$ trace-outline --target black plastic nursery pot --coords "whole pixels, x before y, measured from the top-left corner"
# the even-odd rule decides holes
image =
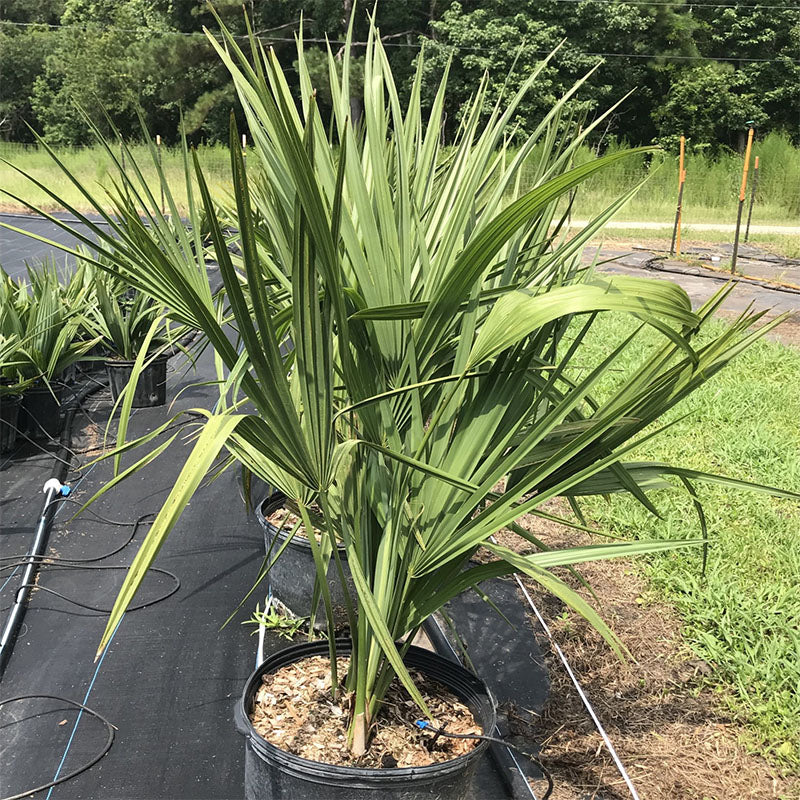
[[[168,355],[161,355],[156,358],[143,369],[136,384],[132,405],[136,408],[154,407],[166,404],[166,372]],[[105,362],[107,373],[113,401],[115,402],[130,381],[135,361],[110,359]]]
[[[105,372],[105,365],[107,360],[109,360],[112,354],[110,350],[102,345],[97,344],[88,350],[82,359],[77,362],[76,367],[78,373],[87,374],[94,374],[100,372]]]
[[[476,768],[489,743],[481,740],[472,751],[453,760],[423,767],[376,769],[337,766],[301,758],[280,749],[267,741],[257,733],[248,717],[264,675],[309,657],[328,654],[328,643],[321,641],[303,643],[280,651],[267,659],[252,673],[235,708],[236,729],[245,737],[245,800],[365,800],[418,800],[425,798],[440,800],[472,800],[471,783]],[[483,682],[459,665],[429,651],[412,646],[405,657],[405,663],[445,686],[468,707],[484,731],[493,731],[496,720],[495,700]],[[342,654],[349,653],[349,642],[343,641],[337,646]]]
[[[42,385],[32,386],[24,391],[19,409],[18,426],[19,431],[30,438],[36,439],[47,438],[56,438],[61,432],[63,421],[61,415],[62,387],[56,384],[50,386]]]
[[[21,402],[21,396],[17,395],[5,395],[0,397],[0,453],[7,453],[13,450],[16,444],[19,410]]]
[[[311,617],[313,592],[316,576],[316,570],[310,543],[306,537],[295,534],[280,556],[271,567],[268,578],[273,595],[293,614],[299,617]],[[268,521],[270,514],[284,505],[285,497],[272,494],[256,505],[256,516],[264,532],[266,553],[272,558],[277,554],[289,536],[290,529],[280,530]],[[336,626],[340,627],[348,624],[345,595],[334,559],[330,559],[327,572],[327,580],[330,592]],[[351,595],[355,597],[355,590],[347,564],[346,550],[340,546],[339,555]],[[316,626],[325,626],[324,604],[321,599],[317,607]]]

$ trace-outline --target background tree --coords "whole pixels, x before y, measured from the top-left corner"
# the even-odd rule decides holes
[[[57,33],[49,26],[58,24],[63,12],[63,0],[43,0],[33,3],[26,0],[1,0],[0,10],[0,138],[16,141],[30,141],[33,137],[25,123],[34,121],[35,117],[31,107],[30,99],[36,78],[43,70],[46,57],[55,48]]]
[[[635,89],[634,97],[618,109],[594,138],[595,145],[609,135],[637,144],[657,140],[668,145],[684,132],[700,147],[735,147],[740,145],[745,121],[755,119],[761,133],[781,129],[800,141],[800,9],[766,7],[750,0],[723,8],[723,0],[701,0],[701,4],[596,0],[389,0],[377,4],[377,21],[400,91],[405,91],[422,45],[427,55],[425,78],[426,101],[430,102],[436,78],[452,58],[452,92],[445,131],[450,135],[458,123],[460,110],[487,71],[491,81],[487,104],[515,88],[563,38],[567,41],[545,71],[536,94],[529,98],[516,116],[521,130],[530,130],[552,99],[592,67],[599,64],[572,108],[590,115]],[[137,107],[141,107],[148,125],[168,141],[177,140],[181,109],[190,136],[196,141],[226,141],[229,113],[233,108],[245,128],[230,82],[201,30],[217,26],[204,0],[0,0],[0,139],[30,141],[26,121],[56,143],[87,144],[88,131],[74,108],[74,101],[91,108],[102,105],[126,135],[138,135]],[[326,114],[325,40],[339,57],[354,0],[243,0],[262,45],[273,48],[285,66],[295,59],[294,37],[303,16],[304,36],[319,49],[308,57],[322,112]],[[246,35],[241,0],[216,0],[215,8],[235,37]],[[367,34],[371,2],[357,6],[353,33],[357,55]],[[359,96],[359,58],[354,59],[354,98]]]

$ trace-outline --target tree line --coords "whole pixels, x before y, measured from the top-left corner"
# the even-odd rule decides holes
[[[701,0],[697,3],[602,0],[382,0],[375,12],[401,92],[424,52],[424,100],[430,104],[440,73],[449,66],[451,75],[445,134],[456,132],[460,110],[486,72],[492,87],[487,104],[516,89],[548,53],[562,46],[543,69],[535,89],[520,108],[517,121],[523,130],[535,125],[545,108],[578,78],[593,70],[570,110],[588,118],[633,92],[596,135],[621,138],[635,144],[657,141],[669,147],[684,133],[694,149],[740,146],[746,126],[751,122],[762,132],[784,131],[797,142],[800,131],[800,7],[789,0]],[[215,30],[216,23],[204,0],[0,0],[0,139],[32,142],[31,126],[54,144],[81,145],[92,141],[90,131],[78,108],[104,108],[108,115],[100,127],[117,126],[125,135],[136,136],[141,113],[148,128],[169,143],[178,140],[181,116],[192,141],[226,141],[230,109],[238,110],[233,89],[202,29]],[[244,8],[261,43],[273,48],[283,64],[291,65],[301,16],[304,35],[315,48],[310,64],[323,75],[326,37],[335,55],[341,50],[354,0],[245,0]],[[241,0],[218,0],[213,4],[227,26],[243,37],[247,33]],[[354,42],[364,41],[371,3],[361,3],[355,13]],[[319,80],[318,95],[324,111],[327,87]]]

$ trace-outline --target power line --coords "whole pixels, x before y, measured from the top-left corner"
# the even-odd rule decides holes
[[[787,61],[793,64],[800,64],[800,60],[788,57],[766,58],[695,56],[660,53],[636,53],[590,52],[586,51],[579,54],[587,57],[641,59],[659,59],[681,61],[710,61],[740,63],[778,63]],[[116,28],[111,28],[117,32],[140,33],[146,32],[152,35],[198,37],[207,38],[203,31],[192,32],[161,30],[146,28]],[[64,25],[52,23],[1,22],[21,27],[30,27],[45,26],[51,29],[67,29],[85,31],[87,27],[80,25]],[[699,4],[694,7],[722,8],[773,9],[790,9],[800,11],[800,6],[748,6],[712,4]],[[304,37],[303,42],[311,44],[346,44],[345,40],[324,38]],[[383,46],[419,49],[426,43],[382,41]],[[485,47],[471,47],[447,44],[443,46],[456,52],[485,52]],[[256,36],[258,40],[270,43],[294,43],[296,39],[287,37],[270,37]],[[555,2],[575,3],[594,2],[604,5],[619,5],[611,0],[551,0]],[[632,2],[623,2],[618,4],[673,6],[683,4],[662,2],[658,3],[648,3],[641,0],[632,0]],[[538,55],[550,55],[550,50],[528,50]],[[232,35],[234,39],[249,39],[247,35]],[[355,46],[365,46],[366,42],[351,42]]]

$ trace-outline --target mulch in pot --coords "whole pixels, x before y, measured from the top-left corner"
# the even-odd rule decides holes
[[[418,767],[452,760],[473,750],[480,740],[456,739],[439,736],[431,747],[435,734],[415,728],[414,721],[424,716],[397,678],[391,686],[371,736],[367,753],[356,759],[347,747],[347,727],[349,720],[349,699],[343,691],[337,703],[332,700],[330,662],[328,656],[313,656],[263,676],[250,717],[257,732],[268,741],[281,749],[306,759],[336,765],[369,768]],[[441,684],[413,670],[412,676],[433,716],[433,726],[457,734],[483,734],[467,706]],[[349,665],[349,657],[337,658],[338,675],[345,676]]]

